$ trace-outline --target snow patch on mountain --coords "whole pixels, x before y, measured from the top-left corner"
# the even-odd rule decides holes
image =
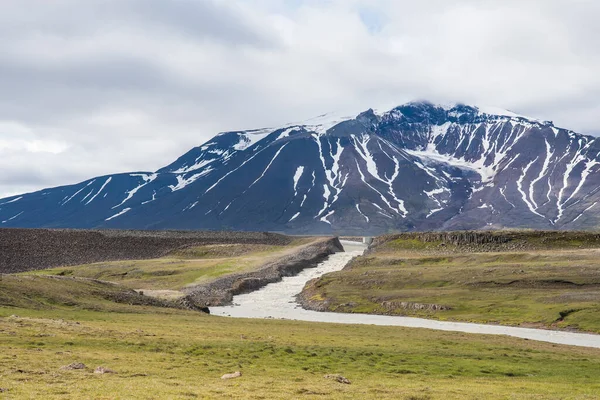
[[[325,134],[328,130],[342,122],[355,118],[360,112],[341,112],[331,112],[323,114],[313,118],[298,122],[289,124],[287,126],[303,127],[320,135]]]
[[[296,171],[293,178],[294,184],[294,196],[297,196],[297,189],[298,183],[304,172],[304,166],[299,166]]]
[[[13,220],[14,220],[23,214],[24,214],[24,211],[22,211],[17,214],[6,220],[2,221],[2,224],[4,224]]]
[[[9,201],[3,202],[5,203],[0,203],[0,206],[8,204],[14,203],[23,199],[23,196],[19,196],[21,197],[18,197]]]
[[[126,196],[124,200],[119,204],[111,208],[114,209],[118,208],[134,197],[135,194],[141,189],[155,180],[158,176],[158,174],[154,174],[130,174],[131,177],[140,177],[143,179],[144,183],[126,192]]]
[[[521,119],[525,119],[530,121],[541,122],[540,120],[530,117],[518,114],[511,111],[496,107],[490,106],[475,106],[481,114],[493,116],[501,116],[505,117]]]
[[[185,175],[177,175],[176,177],[177,181],[177,185],[169,185],[171,192],[175,192],[183,189],[193,183],[200,178],[210,173],[213,169],[209,167],[203,170],[202,172],[194,174],[186,178]]]
[[[424,151],[414,150],[405,150],[409,154],[419,158],[425,162],[427,160],[431,160],[436,162],[440,162],[463,169],[475,171],[480,175],[482,183],[486,183],[491,181],[495,175],[495,171],[493,166],[485,166],[484,163],[485,159],[483,158],[475,162],[471,162],[445,154],[441,154],[434,150],[429,149]]]
[[[276,129],[270,128],[262,128],[264,129],[251,130],[239,133],[239,142],[232,147],[238,151],[242,151],[247,149],[252,146],[266,137]]]
[[[104,220],[106,221],[110,221],[121,216],[125,214],[131,210],[131,208],[126,208],[124,209],[118,213]]]

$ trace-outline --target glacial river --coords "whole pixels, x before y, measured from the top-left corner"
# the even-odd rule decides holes
[[[538,329],[456,322],[440,321],[409,317],[323,312],[318,312],[304,309],[296,302],[295,297],[300,292],[308,281],[327,273],[341,270],[353,258],[362,254],[367,246],[355,242],[341,241],[346,251],[334,254],[314,268],[305,269],[298,275],[291,277],[284,277],[281,282],[270,284],[259,290],[251,293],[235,296],[233,300],[233,305],[221,307],[210,307],[211,314],[215,315],[242,318],[269,318],[345,324],[362,324],[419,328],[480,334],[505,335],[539,341],[561,344],[578,346],[600,348],[600,335]]]

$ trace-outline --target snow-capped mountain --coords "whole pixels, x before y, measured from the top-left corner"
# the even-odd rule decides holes
[[[299,233],[377,234],[391,231],[520,227],[547,229],[590,229],[600,226],[600,173],[600,140],[556,127],[550,122],[536,120],[499,109],[461,105],[438,106],[425,102],[412,102],[382,113],[369,110],[356,115],[326,115],[307,121],[278,128],[220,133],[202,146],[192,149],[170,165],[155,172],[141,172],[99,177],[74,185],[55,188],[0,200],[0,227],[31,227],[266,230]]]

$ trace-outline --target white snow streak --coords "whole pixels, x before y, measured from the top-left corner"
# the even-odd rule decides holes
[[[333,215],[335,211],[331,210],[333,211],[331,211],[326,215],[319,220],[326,223],[329,223],[327,224],[331,225],[331,222],[328,220],[326,219],[330,216]]]
[[[500,188],[499,190],[501,194],[507,203],[511,205],[514,208],[516,208],[514,204],[508,200],[505,194],[505,189],[507,188]]]
[[[156,200],[156,191],[153,191],[152,199],[147,201],[145,201],[140,204],[144,205],[147,204]]]
[[[83,202],[94,192],[94,189],[93,189],[80,201]]]
[[[255,184],[261,179],[262,179],[273,163],[277,158],[281,152],[287,145],[289,143],[286,143],[280,147],[263,172],[260,176],[260,177],[255,180],[248,188],[252,187]]]
[[[215,187],[222,181],[230,175],[235,172],[241,168],[269,147],[265,147],[256,153],[252,155],[249,159],[246,160],[236,168],[230,171],[218,180],[210,187],[205,191],[205,194],[212,190]]]
[[[585,183],[586,180],[590,173],[592,168],[600,163],[594,160],[590,160],[586,162],[584,171],[582,171],[581,178],[578,184],[578,185],[573,192],[569,197],[564,203],[565,204],[569,202],[579,191]]]
[[[537,211],[538,206],[535,200],[534,185],[539,181],[545,176],[549,169],[550,161],[553,156],[554,152],[551,152],[551,147],[546,138],[545,140],[546,148],[546,155],[542,169],[538,177],[531,182],[529,188],[529,196],[534,207]]]
[[[323,196],[325,201],[324,200],[324,205],[322,209],[317,213],[316,217],[318,217],[324,212],[325,212],[328,207],[328,200],[331,194],[331,193],[328,186],[325,183],[323,186],[324,192]]]
[[[435,197],[435,195],[437,195],[442,194],[446,192],[450,192],[450,190],[446,188],[439,188],[429,191],[423,191],[423,193],[427,195],[429,199],[433,200],[437,204],[438,208],[433,209],[427,214],[426,218],[428,218],[433,214],[437,212],[441,211],[445,208],[442,205],[440,200]]]
[[[302,208],[304,204],[307,199],[308,194],[310,193],[315,184],[316,174],[315,176],[315,172],[313,169],[312,176],[312,181],[311,186],[305,194],[304,193],[303,199],[300,205],[300,208]]]
[[[368,216],[365,215],[360,209],[360,208],[359,204],[356,204],[356,208],[359,213],[365,218],[367,223],[369,222],[369,220]]]
[[[307,198],[307,194],[304,194],[303,200],[302,201],[300,205],[300,207],[303,207],[303,205],[305,202]]]
[[[4,224],[15,219],[24,213],[24,211],[21,212],[10,218],[6,220],[2,221],[2,224]]]
[[[112,180],[112,177],[109,177],[105,182],[97,193],[86,203],[84,204],[86,205],[90,204],[105,188]]]
[[[358,165],[358,160],[355,159],[355,162],[362,181],[371,189],[381,196],[380,197],[392,211],[397,212],[397,209],[393,207],[383,194],[371,185],[366,181],[365,176],[360,168],[359,163]],[[376,205],[376,206],[381,209],[379,206],[374,203],[372,204]]]
[[[560,220],[564,212],[564,206],[566,202],[570,199],[570,197],[565,201],[563,201],[564,192],[568,186],[568,180],[571,173],[576,166],[578,164],[586,158],[580,154],[581,149],[579,149],[574,156],[571,161],[567,164],[563,179],[563,185],[560,191],[558,196],[557,201],[558,214],[554,222],[556,222]]]
[[[297,194],[297,187],[298,183],[302,176],[304,172],[304,166],[299,166],[296,171],[293,178],[294,182],[294,196],[298,195]]]
[[[201,172],[193,175],[186,179],[183,175],[176,176],[177,181],[177,185],[168,185],[172,192],[174,192],[183,189],[197,180],[201,177],[206,175],[213,170],[210,166]]]
[[[381,211],[378,211],[378,213],[390,219],[394,219],[392,217]]]
[[[336,202],[348,178],[342,179],[340,172],[340,166],[339,162],[344,149],[341,145],[339,139],[336,143],[336,150],[334,154],[333,149],[333,144],[329,140],[328,143],[330,150],[328,155],[332,160],[332,168],[328,170],[320,137],[316,134],[311,134],[318,147],[318,153],[327,182],[325,185],[324,196],[325,205],[315,217],[316,218],[322,215],[327,209]],[[333,193],[333,200],[329,204],[329,200]],[[333,191],[332,193],[330,187]]]
[[[287,222],[291,222],[297,218],[300,214],[300,212],[298,212]]]
[[[443,208],[435,208],[437,209],[432,209],[426,216],[426,218],[428,218],[435,213],[436,213],[443,210]]]
[[[537,212],[533,204],[529,200],[526,193],[523,189],[523,181],[526,176],[528,171],[531,167],[538,159],[539,157],[529,163],[524,169],[522,174],[517,181],[517,190],[521,193],[523,201],[524,201],[531,212],[545,219],[545,216]]]
[[[149,175],[145,174],[132,174],[129,176],[136,177],[141,177],[144,181],[144,183],[127,192],[126,193],[126,198],[119,204],[111,208],[115,209],[119,207],[128,201],[142,188],[153,181],[158,177],[158,174],[153,174]]]
[[[189,166],[190,167],[185,166],[177,170],[173,171],[173,173],[178,174],[184,174],[194,170],[200,169],[210,164],[219,158],[215,158],[215,159],[196,161],[195,165]]]
[[[105,221],[109,221],[114,219],[123,215],[132,209],[130,208],[125,208],[120,212],[106,219],[105,220]]]
[[[599,202],[595,202],[595,203],[588,207],[584,210],[572,221],[570,222],[572,223],[576,222],[583,214],[595,206]]]
[[[4,203],[1,203],[0,206],[2,205],[11,204],[9,203],[14,203],[22,199],[23,199],[22,195],[21,197],[16,198],[12,200],[8,201]]]
[[[367,170],[371,176],[385,184],[388,188],[388,192],[398,204],[397,208],[389,207],[404,218],[406,217],[408,213],[403,200],[398,198],[393,189],[393,183],[399,175],[399,162],[397,158],[393,157],[392,160],[395,164],[395,169],[391,178],[381,177],[378,172],[377,165],[373,157],[368,148],[368,144],[370,140],[370,136],[363,136],[360,142],[353,134],[352,138],[357,152],[365,162],[367,167]],[[386,204],[390,204],[386,199]],[[361,179],[363,176],[362,171],[361,173]],[[365,179],[362,181],[366,183]]]
[[[62,206],[64,206],[66,204],[76,196],[80,193],[86,188],[93,184],[95,181],[96,180],[92,180],[85,186],[79,190],[65,201],[63,202]]]
[[[199,202],[200,201],[195,201],[195,202],[190,204],[183,209],[182,212],[188,211],[194,208]]]

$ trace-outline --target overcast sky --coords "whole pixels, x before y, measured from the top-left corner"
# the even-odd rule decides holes
[[[553,120],[557,125],[585,133],[600,133],[600,2],[590,0],[140,0],[0,0],[0,197],[79,181],[102,174],[131,171],[154,171],[223,130],[258,128],[305,119],[330,111],[388,108],[416,99],[496,106],[539,118]]]

